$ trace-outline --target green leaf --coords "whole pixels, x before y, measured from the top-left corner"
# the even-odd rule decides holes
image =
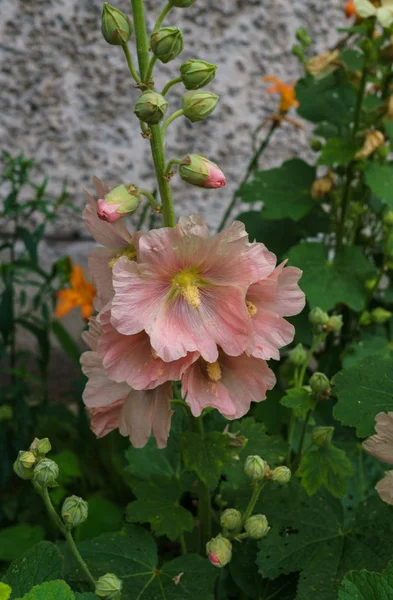
[[[279,257],[282,257],[288,250],[292,246],[299,242],[302,238],[302,234],[298,225],[290,219],[269,220],[265,220],[260,211],[250,211],[238,215],[236,219],[244,223],[248,234],[251,241],[256,241],[264,243],[267,247],[271,251]],[[285,235],[282,234],[285,230]]]
[[[156,536],[166,535],[169,539],[174,540],[178,539],[183,532],[188,531],[192,531],[194,524],[194,520],[192,514],[180,505],[180,499],[185,490],[177,478],[168,479],[164,478],[156,478],[147,482],[143,482],[136,486],[133,491],[138,499],[130,503],[127,508],[126,518],[129,522],[136,523],[144,523],[149,522]]]
[[[11,595],[11,590],[10,586],[0,582],[0,600],[9,600],[9,599]]]
[[[34,587],[29,593],[24,596],[19,600],[75,600],[75,597],[70,587],[63,581],[54,581],[43,583],[39,585]]]
[[[282,405],[293,410],[296,417],[298,418],[305,415],[309,410],[313,408],[314,404],[313,398],[310,390],[304,386],[300,388],[291,388],[287,389],[285,395],[280,401]]]
[[[8,337],[14,328],[14,315],[13,294],[13,290],[11,277],[5,277],[4,279],[5,287],[1,294],[0,305],[0,332],[2,335],[5,343],[7,343]]]
[[[374,433],[375,417],[378,413],[393,411],[393,352],[378,353],[364,358],[348,369],[337,374],[334,379],[334,392],[338,400],[334,410],[334,417],[345,425],[356,427],[358,437],[368,437]]]
[[[332,495],[336,497],[340,497],[344,496],[346,490],[348,478],[353,475],[353,468],[344,451],[331,444],[320,447],[312,446],[303,456],[299,467],[296,474],[301,480],[302,485],[306,491],[310,496],[316,493],[321,487],[325,486]]]
[[[393,207],[393,163],[387,163],[383,164],[375,162],[368,162],[365,172],[366,183],[374,194],[381,199],[392,209]]]
[[[393,119],[391,119],[385,118],[383,121],[383,126],[384,124],[386,135],[391,139],[389,140],[393,140]]]
[[[107,499],[99,495],[88,498],[88,519],[77,528],[74,536],[76,540],[81,541],[87,539],[91,539],[101,534],[118,531],[122,530],[123,522],[123,512],[119,506]]]
[[[339,303],[346,304],[355,311],[363,310],[366,294],[365,281],[374,274],[373,267],[364,255],[362,249],[358,247],[344,247],[340,253],[331,263],[328,259],[328,251],[324,244],[319,243],[305,242],[291,249],[289,256],[290,264],[298,267],[304,271],[300,284],[305,293],[311,308],[319,307],[326,311],[331,310]]]
[[[256,172],[253,179],[240,188],[239,195],[244,202],[250,202],[263,201],[263,207],[262,214],[264,219],[285,219],[289,218],[299,222],[314,206],[314,202],[311,197],[310,190],[315,179],[316,169],[299,159],[293,159],[284,163],[281,167],[263,171]]]
[[[43,540],[44,536],[44,531],[42,527],[25,524],[19,524],[4,529],[0,531],[0,560],[7,561],[15,560],[36,544]]]
[[[258,548],[255,541],[249,540],[241,544],[234,543],[232,559],[229,564],[229,568],[231,575],[235,582],[244,594],[253,599],[257,599],[260,595],[262,579],[259,573],[258,567],[255,562]]]
[[[68,332],[58,320],[54,320],[51,325],[52,331],[56,337],[60,345],[64,351],[73,362],[79,366],[80,364],[80,358],[81,352],[78,346],[72,337]]]
[[[58,479],[59,483],[65,486],[73,481],[82,477],[81,467],[79,459],[77,455],[71,451],[65,450],[62,452],[51,456],[51,459],[55,461],[58,464],[60,473]]]
[[[152,536],[144,529],[134,526],[128,526],[125,533],[106,534],[95,539],[78,544],[78,548],[95,578],[107,572],[114,572],[123,582],[123,598],[129,600],[188,600],[213,600],[214,583],[218,574],[216,569],[210,565],[209,561],[197,555],[189,554],[168,562],[158,568],[158,560],[156,544]],[[76,582],[85,582],[85,576],[76,563],[72,555],[68,552],[66,557],[67,579]]]
[[[25,228],[21,227],[17,227],[16,231],[16,235],[21,238],[25,246],[30,258],[31,262],[35,265],[37,264],[37,242],[34,236]]]
[[[374,335],[366,332],[362,334],[362,339],[356,342],[354,342],[347,348],[346,353],[343,358],[343,367],[347,369],[357,363],[362,358],[387,350],[392,347],[392,343],[383,335]]]
[[[347,48],[340,51],[340,58],[348,69],[352,71],[362,71],[364,62],[364,54],[357,48]]]
[[[85,593],[81,594],[77,592],[76,594],[75,592],[75,600],[99,600],[98,596],[92,593]]]
[[[393,563],[390,563],[389,567],[381,573],[369,572],[365,570],[357,571],[353,571],[347,574],[340,587],[338,600],[388,600],[393,597]]]
[[[353,86],[345,81],[341,83],[339,74],[333,74],[318,80],[310,77],[299,80],[296,86],[296,95],[300,105],[297,111],[300,116],[312,122],[317,123],[323,121],[327,121],[331,123],[345,125],[353,120],[356,103],[356,95]]]
[[[40,542],[20,558],[13,562],[5,574],[3,582],[11,586],[12,590],[11,600],[15,598],[21,597],[28,592],[33,586],[60,578],[62,574],[62,559],[56,546],[49,542]]]
[[[213,432],[209,433],[203,437],[199,433],[187,432],[182,435],[181,442],[181,451],[186,469],[191,470],[196,472],[201,480],[212,490],[216,487],[222,473],[224,465],[230,462],[232,455],[228,436],[218,432]]]
[[[336,165],[345,165],[353,159],[358,148],[358,146],[351,141],[341,138],[330,138],[326,143],[322,150],[322,151],[317,164],[331,166]]]

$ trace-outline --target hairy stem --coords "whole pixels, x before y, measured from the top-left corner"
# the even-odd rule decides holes
[[[171,10],[173,6],[172,5],[169,1],[162,11],[157,20],[153,31],[156,32],[161,26],[161,25],[169,11]]]
[[[164,87],[161,93],[164,97],[169,90],[169,89],[178,83],[182,82],[182,77],[180,76],[169,81]]]
[[[167,129],[170,124],[176,119],[183,115],[184,113],[183,109],[180,109],[176,111],[171,115],[168,118],[164,123],[162,127],[162,135],[164,138]]]
[[[141,83],[141,80],[138,74],[135,69],[131,55],[128,47],[127,44],[123,44],[122,47],[123,50],[126,58],[129,69],[130,72],[132,76],[137,83]]]
[[[152,205],[157,209],[161,209],[161,208],[160,204],[156,201],[154,197],[151,193],[144,189],[139,188],[139,193],[145,196]]]
[[[243,527],[245,523],[252,514],[254,510],[256,504],[259,498],[261,492],[266,483],[265,481],[261,481],[261,482],[255,484],[255,485],[252,496],[249,503],[243,516],[242,523]]]

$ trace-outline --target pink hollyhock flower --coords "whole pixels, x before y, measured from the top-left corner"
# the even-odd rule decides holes
[[[375,427],[376,433],[363,442],[364,449],[371,455],[381,461],[389,464],[393,464],[393,412],[384,413],[382,412],[375,416],[376,423]],[[383,479],[377,484],[376,489],[382,500],[393,505],[393,471],[388,471]]]
[[[276,382],[275,374],[270,370],[265,361],[243,354],[236,357],[229,356],[220,351],[218,360],[213,363],[208,363],[201,358],[189,367],[182,378],[182,395],[190,406],[193,416],[199,416],[205,407],[210,406],[215,408],[228,419],[236,419],[241,417],[249,411],[251,402],[258,402],[266,398],[266,391],[272,389]]]
[[[136,447],[143,447],[147,442],[152,432],[155,437],[159,448],[165,448],[169,434],[172,412],[169,401],[172,397],[171,383],[160,385],[153,390],[143,391],[136,391],[125,383],[118,383],[109,379],[97,353],[100,333],[100,328],[97,320],[93,318],[88,332],[83,336],[85,341],[89,344],[91,350],[82,354],[81,361],[82,369],[88,379],[83,396],[84,403],[92,415],[92,429],[100,436],[105,435],[114,429],[118,427],[122,436],[129,436],[131,443]]]
[[[118,257],[125,255],[131,259],[136,256],[133,238],[127,229],[123,221],[115,223],[110,223],[102,220],[98,217],[97,210],[97,203],[89,192],[85,190],[88,199],[88,203],[85,207],[83,213],[83,219],[88,230],[92,236],[102,247],[94,248],[90,253],[88,262],[89,270],[93,284],[97,292],[98,306],[99,309],[107,303],[113,297],[112,276],[112,269],[111,267]],[[94,177],[93,182],[98,198],[103,198],[109,191],[106,185],[101,182],[98,178]]]
[[[118,382],[125,382],[131,387],[136,390],[152,389],[168,381],[179,381],[184,372],[200,355],[196,352],[187,354],[187,356],[172,362],[165,362],[157,356],[151,345],[149,336],[143,331],[135,335],[127,336],[118,332],[110,323],[110,310],[100,316],[102,332],[98,345],[98,355],[101,359],[106,373],[111,380]]]
[[[300,269],[293,267],[285,267],[286,261],[284,261],[266,278],[250,286],[246,295],[247,306],[251,317],[252,338],[249,345],[248,352],[254,356],[266,360],[273,359],[280,360],[279,348],[287,345],[293,341],[295,330],[293,326],[282,317],[287,316],[293,316],[301,312],[305,305],[305,295],[299,287],[298,282],[302,274]]]
[[[113,284],[115,291],[111,309],[112,323],[119,332],[125,335],[132,335],[145,330],[157,355],[167,362],[186,356],[188,352],[199,352],[207,362],[215,362],[218,357],[217,344],[229,355],[234,356],[243,353],[249,345],[249,317],[245,296],[250,285],[269,276],[275,268],[276,258],[260,243],[249,243],[243,223],[235,222],[229,229],[210,237],[203,221],[198,216],[182,217],[176,227],[159,229],[140,234],[137,252],[137,263],[121,257],[113,267]]]

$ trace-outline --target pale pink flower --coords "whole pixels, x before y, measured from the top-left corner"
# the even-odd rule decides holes
[[[182,378],[182,395],[189,405],[194,416],[199,416],[206,407],[210,406],[215,408],[228,419],[236,419],[242,417],[249,411],[251,402],[258,402],[266,398],[266,391],[272,389],[276,382],[275,374],[270,370],[265,361],[243,354],[236,357],[229,356],[220,351],[218,360],[213,363],[208,363],[201,358],[189,367]]]
[[[286,261],[284,261],[266,278],[250,286],[246,295],[247,306],[251,317],[251,328],[252,334],[247,352],[258,358],[266,360],[273,359],[280,360],[279,349],[293,341],[295,330],[293,326],[282,317],[287,316],[293,316],[301,312],[305,305],[305,295],[297,284],[303,272],[296,267],[285,267]]]
[[[137,263],[121,257],[113,267],[113,283],[115,294],[112,304],[112,324],[123,335],[132,335],[145,330],[157,355],[167,362],[186,356],[188,352],[199,352],[207,362],[217,361],[218,345],[230,356],[242,354],[249,345],[249,316],[245,298],[246,292],[252,283],[265,279],[274,269],[277,258],[260,243],[249,243],[243,223],[235,222],[229,229],[210,237],[203,221],[196,216],[181,219],[176,227],[159,229],[140,234],[137,251]]]
[[[371,455],[384,463],[393,464],[393,412],[386,413],[382,412],[375,416],[376,423],[375,427],[376,433],[363,442],[364,449]],[[376,489],[382,500],[393,505],[393,471],[387,471],[383,479],[376,484]]]
[[[125,383],[118,383],[109,379],[96,350],[99,344],[100,328],[97,320],[93,318],[88,332],[83,336],[85,341],[90,345],[91,350],[82,354],[81,361],[82,369],[88,379],[83,396],[84,403],[92,415],[92,429],[100,436],[105,435],[114,429],[118,427],[122,436],[128,436],[135,447],[143,447],[147,442],[152,432],[155,437],[159,448],[165,447],[169,435],[172,412],[169,401],[172,397],[171,383],[160,385],[153,390],[137,391],[131,388]]]
[[[131,258],[136,255],[133,237],[128,231],[123,220],[115,223],[110,223],[99,218],[97,212],[97,203],[89,192],[85,190],[88,199],[88,203],[85,207],[83,213],[83,217],[86,227],[94,239],[104,247],[96,247],[90,252],[88,263],[90,275],[94,286],[97,292],[98,309],[102,308],[113,297],[112,276],[112,268],[113,264],[117,258],[125,254]],[[110,190],[98,178],[94,177],[93,182],[97,196],[102,198]]]
[[[97,214],[100,219],[108,222],[113,223],[125,216],[117,211],[121,207],[120,203],[115,204],[111,204],[100,198],[97,203]]]
[[[376,489],[379,495],[383,501],[389,504],[393,505],[393,470],[385,472],[384,478],[378,482],[375,489]]]

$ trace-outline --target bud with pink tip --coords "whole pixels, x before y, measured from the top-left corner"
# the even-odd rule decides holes
[[[206,545],[206,552],[210,561],[212,565],[218,568],[221,568],[227,565],[231,561],[232,555],[232,545],[230,541],[220,534],[215,538],[211,539]]]
[[[139,205],[141,200],[138,190],[134,185],[124,186],[126,185],[120,185],[111,190],[103,199],[99,199],[97,203],[97,214],[100,219],[113,223],[119,219],[135,212]]]
[[[214,189],[222,187],[226,185],[226,179],[224,174],[218,166],[203,155],[197,154],[188,154],[183,160],[179,168],[179,173],[182,179],[188,183],[196,186]]]

